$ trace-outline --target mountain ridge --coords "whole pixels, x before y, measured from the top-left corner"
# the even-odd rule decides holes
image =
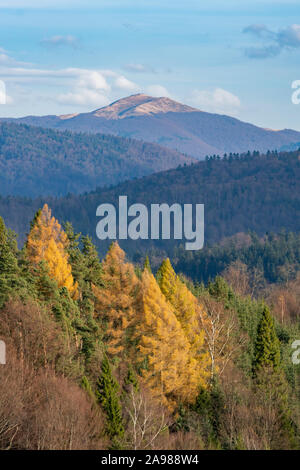
[[[107,186],[129,179],[142,176],[177,166],[191,163],[193,159],[170,149],[154,144],[109,135],[72,133],[68,131],[60,132],[54,129],[41,128],[22,124],[0,122],[0,196],[11,195],[19,195],[31,197],[42,195],[62,196],[68,193],[80,193],[94,189],[99,186]]]
[[[79,195],[68,195],[60,198],[46,197],[33,199],[14,197],[0,197],[0,213],[8,227],[20,234],[20,241],[23,242],[30,221],[36,211],[46,203],[53,209],[55,216],[64,221],[72,222],[76,231],[92,236],[100,251],[108,248],[111,240],[101,241],[96,238],[96,227],[98,220],[96,210],[99,204],[107,203],[112,204],[117,208],[120,195],[128,195],[128,207],[135,203],[143,203],[149,208],[151,204],[205,204],[205,244],[218,242],[224,238],[238,233],[252,231],[262,236],[265,232],[278,233],[283,227],[288,231],[300,232],[300,168],[299,151],[295,152],[271,153],[267,155],[249,154],[239,156],[231,156],[224,159],[210,158],[209,160],[160,172],[129,181],[122,182],[112,188],[99,188],[91,192]],[[154,247],[169,250],[181,241],[169,240],[121,240],[121,245],[131,254]]]
[[[52,115],[42,116],[28,116],[21,118],[1,118],[0,121],[10,121],[63,131],[109,134],[121,137],[132,138],[146,142],[155,143],[201,160],[207,155],[230,153],[240,153],[257,150],[263,153],[269,150],[282,150],[300,142],[300,132],[290,129],[276,130],[268,130],[226,115],[208,113],[177,102],[165,97],[154,98],[147,95],[140,94],[122,98],[107,106],[95,110],[91,112],[66,114],[59,116]]]

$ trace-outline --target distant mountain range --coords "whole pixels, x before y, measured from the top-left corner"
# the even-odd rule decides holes
[[[19,195],[31,197],[44,196],[61,196],[70,193],[81,193],[129,179],[190,163],[194,160],[171,149],[154,144],[114,136],[98,134],[90,135],[66,131],[62,132],[21,124],[1,122],[0,127],[0,196],[11,195]]]
[[[208,113],[176,102],[168,98],[155,98],[142,94],[138,94],[117,101],[108,106],[89,113],[72,114],[59,116],[31,116],[15,119],[2,119],[41,127],[82,132],[110,134],[155,143],[181,152],[201,160],[207,155],[220,154],[232,152],[238,153],[256,150],[263,152],[270,150],[292,149],[297,147],[300,141],[300,132],[288,129],[278,131],[261,128],[228,116]]]

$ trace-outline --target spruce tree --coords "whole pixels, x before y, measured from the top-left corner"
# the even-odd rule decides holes
[[[127,387],[131,385],[134,389],[136,391],[138,391],[139,387],[139,385],[137,377],[135,371],[132,366],[131,363],[128,368],[127,374],[124,380],[124,384],[126,388]]]
[[[1,275],[9,275],[17,272],[18,270],[17,260],[14,255],[8,242],[7,237],[7,231],[3,220],[0,216],[0,271]]]
[[[148,255],[147,255],[145,259],[144,266],[143,268],[148,270],[151,275],[152,272],[150,262]]]
[[[97,399],[105,413],[107,418],[106,427],[106,431],[110,438],[121,438],[124,434],[124,430],[121,405],[119,397],[119,385],[114,377],[107,357],[105,356],[102,363],[102,372],[97,382],[96,395]]]
[[[12,295],[20,294],[23,289],[26,289],[26,284],[25,280],[21,277],[21,273],[18,265],[18,261],[14,252],[9,242],[8,237],[8,233],[3,220],[0,216],[0,307],[4,304],[7,299]]]
[[[223,301],[223,302],[231,299],[233,295],[232,291],[224,278],[220,276],[216,276],[214,282],[209,282],[208,287],[209,294],[217,300]]]
[[[275,329],[274,321],[267,306],[265,306],[263,310],[262,316],[257,329],[257,335],[255,345],[254,353],[253,370],[255,374],[261,367],[270,367],[274,369],[278,369],[280,362],[280,345]]]
[[[92,387],[88,378],[84,375],[82,378],[81,382],[81,386],[87,393],[93,401],[94,402],[96,401],[96,397],[93,391]]]
[[[269,310],[265,305],[257,330],[257,336],[255,344],[253,367],[253,371],[255,388],[254,389],[257,396],[257,401],[263,403],[268,412],[273,414],[278,424],[278,428],[277,432],[270,436],[269,441],[270,448],[295,448],[297,445],[295,433],[295,427],[289,405],[289,388],[283,368],[281,366],[280,343],[275,330],[274,321]]]
[[[81,291],[83,290],[85,285],[84,280],[87,274],[87,269],[85,265],[85,261],[84,256],[80,249],[80,241],[81,233],[75,233],[72,225],[70,222],[66,222],[63,227],[68,239],[68,243],[66,248],[69,256],[69,262],[72,268],[72,274],[75,282],[77,282]]]
[[[83,247],[82,252],[84,256],[86,272],[85,280],[91,284],[98,286],[102,286],[103,282],[102,278],[103,272],[100,260],[98,254],[97,249],[93,243],[92,244],[92,239],[88,236],[83,236],[82,241]]]
[[[94,317],[94,306],[95,298],[92,287],[97,284],[101,284],[101,275],[102,271],[100,262],[97,251],[89,236],[81,238],[81,233],[75,233],[72,224],[68,222],[63,226],[68,238],[68,245],[67,250],[74,280],[78,285],[78,305],[80,309],[82,323],[78,327],[82,342],[82,352],[85,356],[86,366],[91,367],[93,356],[96,352],[97,346],[100,342],[101,333],[100,328]],[[82,245],[82,252],[79,246]]]

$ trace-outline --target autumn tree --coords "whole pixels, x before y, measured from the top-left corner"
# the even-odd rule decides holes
[[[52,216],[51,211],[45,203],[42,210],[37,212],[31,225],[31,229],[27,239],[26,248],[27,255],[31,263],[36,265],[43,261],[47,263],[50,277],[56,280],[59,287],[66,287],[72,296],[76,296],[77,292],[77,286],[74,282],[71,265],[69,263],[67,250],[68,246],[68,239],[66,234],[56,219]]]
[[[191,346],[191,350],[194,357],[198,363],[199,371],[201,371],[203,380],[208,376],[209,357],[207,353],[204,349],[205,333],[203,326],[206,318],[206,314],[196,298],[175,272],[168,257],[164,260],[157,273],[157,280],[161,290],[167,300],[172,306],[177,319],[180,323],[183,331],[187,339]],[[203,321],[200,324],[199,319],[200,315]]]
[[[136,333],[139,344],[139,358],[145,382],[147,386],[157,398],[168,406],[170,410],[174,409],[179,402],[193,402],[197,395],[199,386],[205,384],[203,373],[192,353],[191,346],[177,318],[171,305],[164,297],[154,277],[148,270],[144,270],[142,277],[142,303],[136,325]]]
[[[102,322],[104,331],[104,341],[107,346],[107,350],[110,355],[122,355],[123,359],[125,354],[129,354],[131,329],[135,315],[135,307],[139,290],[140,282],[135,274],[133,265],[125,261],[125,252],[119,247],[118,243],[113,243],[110,248],[102,264],[102,275],[103,287],[94,286],[93,289],[96,299],[95,306],[96,317]]]

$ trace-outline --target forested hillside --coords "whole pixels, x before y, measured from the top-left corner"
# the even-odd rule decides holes
[[[300,449],[300,366],[292,363],[293,343],[300,336],[299,319],[300,282],[299,275],[292,282],[267,292],[267,301],[256,299],[251,293],[251,288],[235,266],[223,277],[218,276],[208,284],[195,284],[176,274],[169,259],[165,258],[156,273],[152,273],[149,259],[145,257],[143,268],[130,264],[118,243],[113,243],[101,261],[90,238],[76,233],[70,223],[63,228],[46,204],[33,218],[24,249],[18,250],[14,234],[6,228],[0,216],[0,339],[6,343],[7,363],[0,367],[0,449],[134,449],[200,450],[205,449]]]
[[[258,292],[268,284],[287,282],[294,279],[300,269],[300,234],[283,231],[277,234],[268,233],[261,237],[254,233],[240,233],[228,238],[217,244],[205,246],[202,250],[194,251],[188,251],[181,245],[168,252],[155,249],[149,250],[148,254],[153,266],[157,268],[162,257],[168,254],[178,271],[183,273],[196,282],[208,282],[227,270],[230,265],[243,266],[242,272],[239,273],[241,277],[245,276],[252,287],[252,292]],[[145,255],[142,251],[134,254],[134,262],[142,263]]]
[[[91,236],[102,254],[108,249],[109,243],[97,241],[95,232],[97,223],[96,210],[99,204],[106,202],[114,204],[117,208],[119,195],[128,195],[128,205],[140,202],[149,206],[155,203],[205,204],[205,244],[217,242],[226,237],[242,232],[254,231],[260,236],[268,232],[278,233],[283,227],[286,231],[300,232],[300,167],[299,152],[259,155],[256,151],[254,154],[236,155],[226,155],[223,160],[215,156],[203,162],[159,173],[135,180],[122,183],[110,189],[99,189],[91,193],[80,195],[71,195],[61,198],[42,198],[33,200],[13,197],[0,197],[0,214],[4,219],[8,227],[13,229],[20,235],[20,244],[24,241],[29,224],[36,210],[46,202],[50,204],[56,216],[63,221],[71,221],[77,231]],[[174,241],[121,241],[123,247],[131,256],[138,251],[150,250],[152,246],[168,251],[174,249]]]
[[[185,156],[173,150],[166,149],[156,144],[149,144],[134,140],[98,134],[85,134],[66,132],[61,132],[20,124],[0,122],[0,195],[20,195],[29,197],[46,196],[61,196],[70,193],[80,194],[86,191],[90,191],[100,186],[105,186],[136,177],[140,177],[154,172],[176,167],[180,164],[189,163],[194,159]]]

